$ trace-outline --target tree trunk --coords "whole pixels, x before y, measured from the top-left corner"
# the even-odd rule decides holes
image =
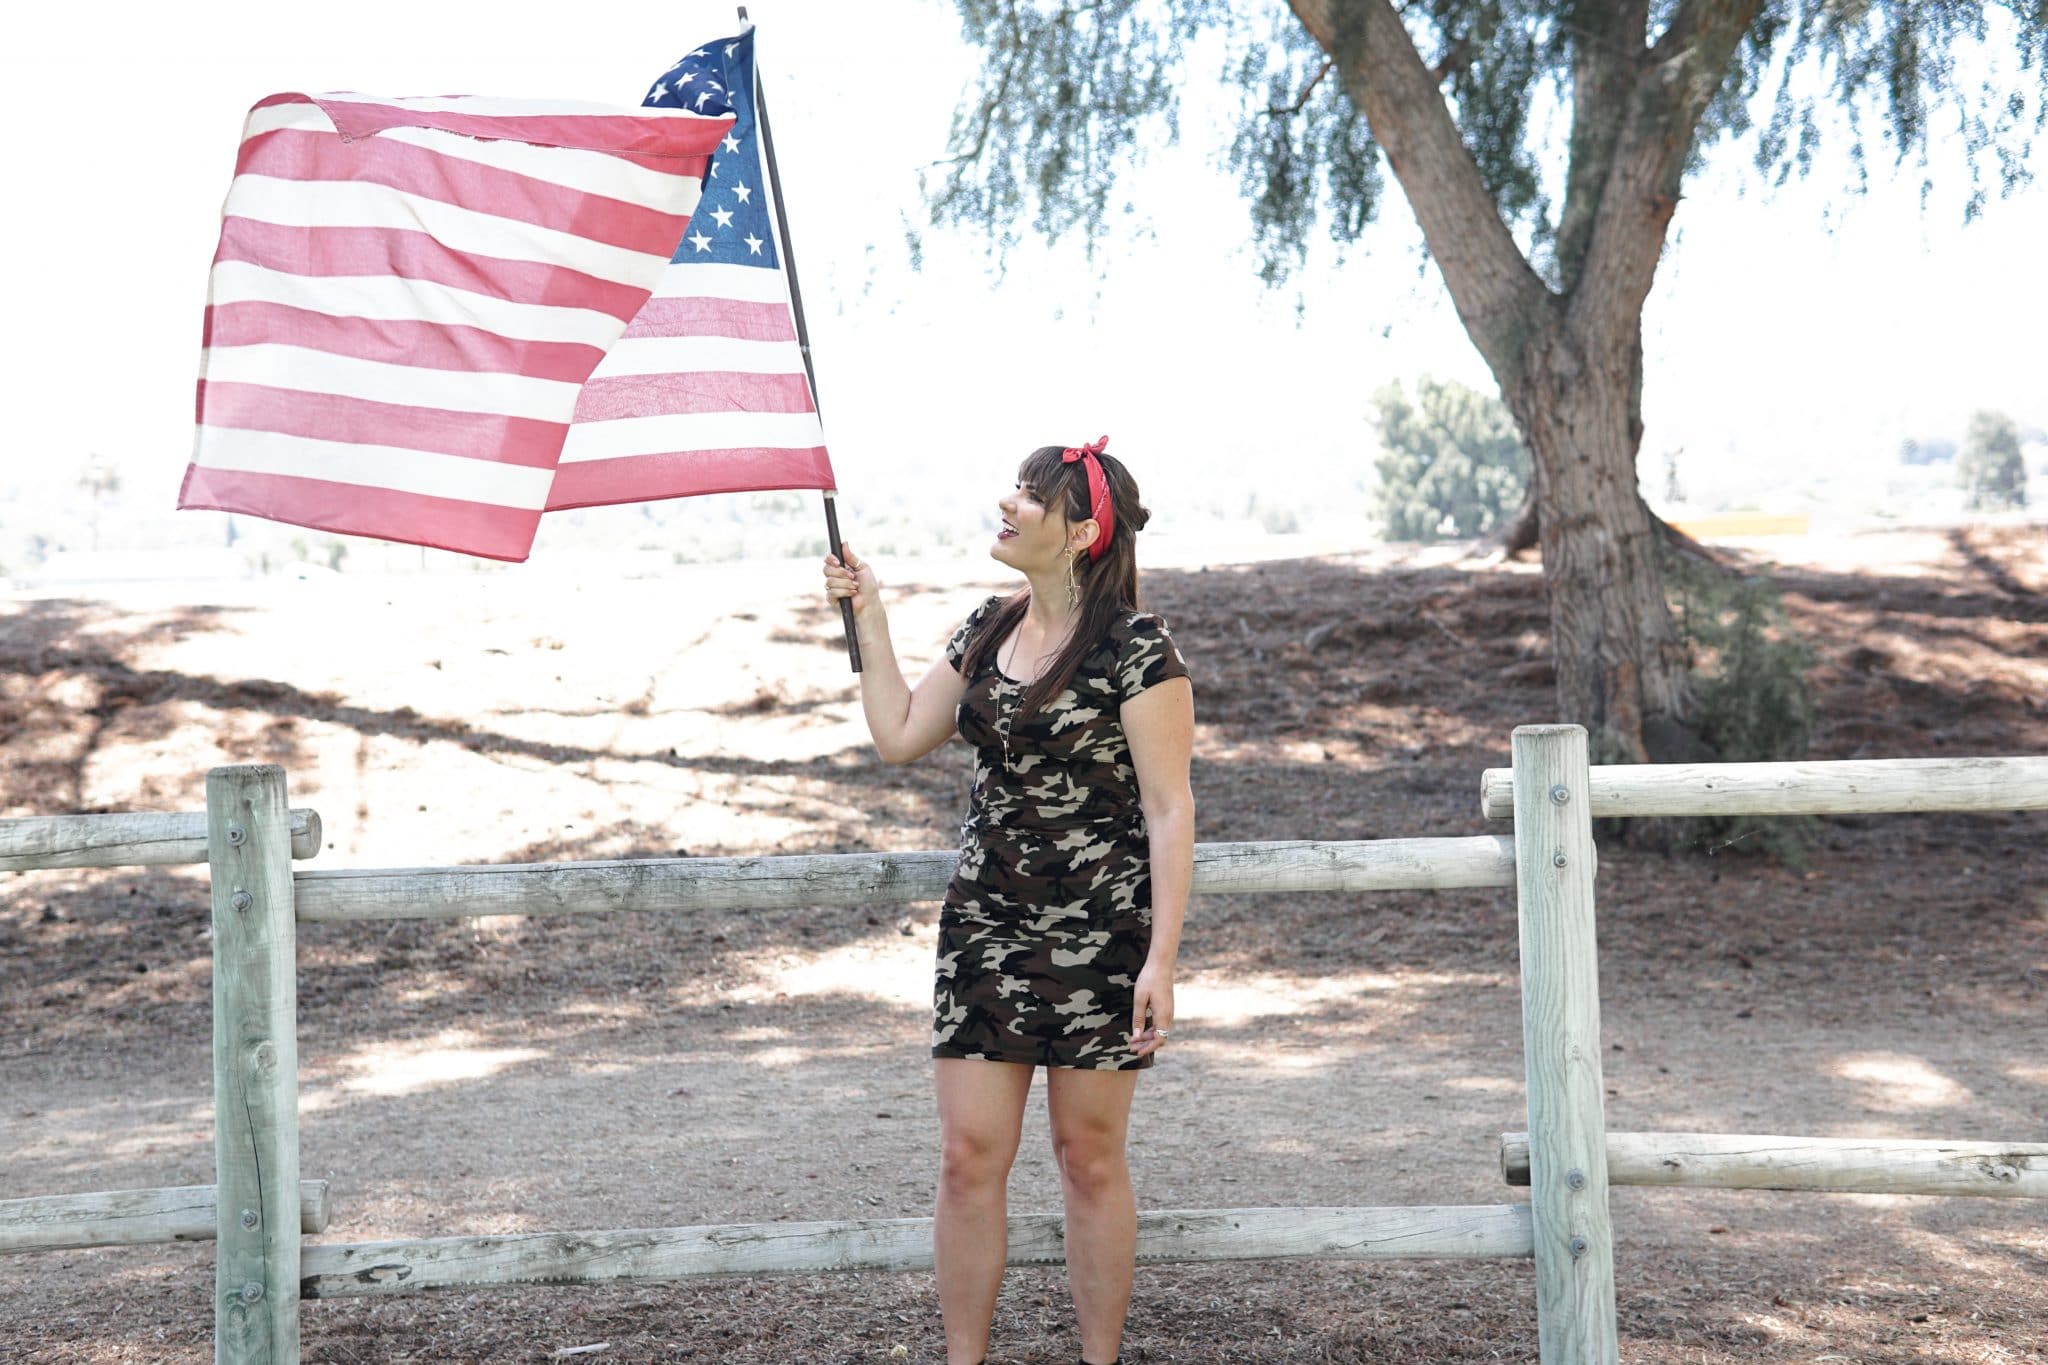
[[[1538,547],[1540,522],[1533,481],[1526,491],[1521,506],[1499,534],[1500,548],[1502,556],[1512,558]]]
[[[1678,0],[1662,37],[1645,47],[1650,6],[1643,0],[1594,5],[1574,19],[1573,135],[1558,243],[1560,276],[1555,288],[1536,273],[1502,219],[1439,89],[1441,71],[1424,63],[1394,0],[1287,0],[1293,12],[1331,60],[1407,197],[1466,329],[1501,387],[1532,457],[1533,511],[1550,598],[1560,718],[1588,726],[1596,762],[1649,761],[1652,746],[1669,751],[1696,742],[1683,726],[1690,708],[1684,652],[1666,603],[1657,556],[1660,530],[1636,489],[1635,460],[1641,442],[1642,312],[1677,202],[1695,132],[1762,0]]]
[[[1545,580],[1549,591],[1552,640],[1561,714],[1591,730],[1595,762],[1651,761],[1643,736],[1646,721],[1658,732],[1682,725],[1689,708],[1686,659],[1665,601],[1655,520],[1639,494],[1634,466],[1638,449],[1629,367],[1588,364],[1588,355],[1628,356],[1628,345],[1584,345],[1560,322],[1531,337],[1516,381],[1506,395],[1532,457],[1532,478]]]

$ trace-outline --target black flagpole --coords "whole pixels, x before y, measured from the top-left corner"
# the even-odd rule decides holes
[[[795,329],[815,410],[818,406],[818,390],[798,279],[775,158],[758,61],[753,74],[755,108],[781,249],[791,296]],[[863,671],[850,599],[841,599],[840,606],[851,671]],[[843,560],[842,544],[836,516],[836,488],[822,491],[830,552]],[[750,24],[745,5],[737,7],[740,22]]]

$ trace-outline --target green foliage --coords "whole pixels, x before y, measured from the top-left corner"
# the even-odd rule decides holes
[[[1527,482],[1529,462],[1505,403],[1457,383],[1438,383],[1426,375],[1417,382],[1417,404],[1412,407],[1399,383],[1385,386],[1373,395],[1374,419],[1381,445],[1377,507],[1390,540],[1434,540],[1441,536],[1470,537],[1493,532],[1519,509]]]
[[[1118,173],[1142,164],[1147,146],[1175,139],[1185,39],[1230,17],[1230,6],[1220,0],[1176,0],[1143,4],[1120,0],[1066,6],[1002,0],[958,0],[964,39],[985,53],[977,90],[955,113],[943,179],[925,187],[935,223],[977,224],[1002,248],[1014,241],[1012,225],[1029,214],[1032,229],[1052,240],[1078,229],[1091,250],[1104,233],[1111,190]]]
[[[1662,563],[1677,626],[1690,658],[1695,722],[1702,741],[1726,762],[1790,761],[1804,756],[1816,717],[1816,704],[1805,674],[1814,661],[1811,649],[1792,633],[1776,584],[1767,576],[1741,577],[1669,553]],[[1817,825],[1810,817],[1737,817],[1697,821],[1693,833],[1710,852],[1729,847],[1747,847],[1799,863]]]
[[[1927,157],[1930,127],[1952,127],[1969,156],[1968,215],[1983,207],[1993,177],[2003,193],[2025,183],[2033,138],[2048,126],[2040,72],[2048,66],[2048,8],[1973,0],[1764,0],[1743,28],[1728,71],[1676,74],[1681,57],[1703,27],[1728,21],[1695,0],[1663,0],[1645,10],[1638,32],[1619,29],[1625,9],[1537,0],[1433,0],[1399,8],[1419,59],[1432,70],[1495,211],[1525,238],[1532,264],[1556,282],[1558,211],[1542,184],[1602,184],[1612,140],[1572,134],[1582,47],[1637,54],[1641,68],[1718,82],[1699,126],[1669,130],[1688,145],[1692,166],[1720,139],[1752,139],[1759,173],[1778,183],[1811,170],[1836,106],[1846,111],[1847,156],[1858,177],[1879,152]],[[1251,210],[1250,233],[1265,280],[1276,284],[1301,262],[1318,224],[1340,245],[1356,241],[1383,201],[1380,152],[1362,118],[1345,61],[1362,38],[1361,0],[1330,0],[1327,51],[1284,6],[1232,4],[1225,0],[956,0],[966,41],[983,52],[981,68],[956,112],[947,158],[926,190],[934,221],[980,228],[1000,253],[1024,221],[1048,239],[1080,233],[1090,250],[1133,205],[1114,203],[1116,181],[1153,147],[1176,140],[1192,55],[1223,53],[1221,80],[1238,103],[1227,155]],[[1995,33],[2018,55],[2009,88],[1956,59]],[[1530,116],[1554,100],[1561,109],[1551,120]],[[1751,110],[1770,101],[1760,123]]]
[[[1265,284],[1283,283],[1293,263],[1306,255],[1308,234],[1320,217],[1328,219],[1330,239],[1341,247],[1357,240],[1375,216],[1383,187],[1379,151],[1363,118],[1320,57],[1319,50],[1302,35],[1290,45],[1249,44],[1238,72],[1246,90],[1265,88],[1267,116],[1241,118],[1228,157],[1250,209],[1252,238]]]
[[[2021,451],[2018,427],[2012,418],[2001,413],[1981,410],[1971,415],[1966,438],[1956,464],[1958,482],[1967,492],[1967,506],[1972,510],[2000,510],[2023,508],[2027,505],[2027,473]]]

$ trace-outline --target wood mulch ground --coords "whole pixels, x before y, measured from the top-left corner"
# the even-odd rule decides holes
[[[964,752],[893,770],[871,757],[811,566],[599,585],[494,575],[270,585],[197,606],[164,589],[0,603],[0,816],[105,809],[199,809],[209,764],[275,760],[329,831],[318,867],[949,846],[963,799]],[[303,1175],[332,1181],[336,1218],[321,1240],[927,1214],[936,1161],[925,1035],[934,906],[304,927],[300,947]],[[2048,1092],[2048,815],[1827,819],[1796,868],[1700,837],[1667,851],[1603,839],[1600,899],[1608,1124],[1635,1129],[2043,1140]],[[1143,1207],[1503,1202],[1497,1135],[1524,1126],[1512,897],[1443,893],[1205,897],[1189,916],[1175,1050],[1141,1083],[1132,1150]],[[1553,714],[1542,582],[1533,568],[1390,552],[1149,574],[1198,680],[1197,788],[1202,841],[1479,833],[1479,771],[1506,763],[1510,728]],[[2048,1358],[2048,1222],[2030,1201],[1617,1189],[1612,1193],[1623,1358],[1639,1363],[2017,1361]],[[211,1181],[208,900],[196,869],[11,874],[0,879],[0,1197]],[[1815,649],[1819,758],[2048,753],[2048,560],[2038,528],[1773,543],[1791,617]],[[304,1305],[308,1361],[941,1361],[930,1276],[865,1274],[481,1291]],[[1140,1268],[1127,1361],[1534,1361],[1533,1275],[1528,1263],[1244,1263]],[[0,1361],[200,1363],[212,1352],[209,1245],[19,1255],[0,1279]],[[898,647],[920,667],[989,584],[984,568],[886,567]],[[1060,1271],[1023,1267],[1004,1282],[994,1362],[1071,1362],[1078,1350]],[[1011,1190],[1015,1212],[1058,1208],[1039,1090]]]

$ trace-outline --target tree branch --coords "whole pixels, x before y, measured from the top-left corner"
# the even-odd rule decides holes
[[[978,162],[986,149],[992,130],[996,112],[1003,107],[1022,58],[1017,46],[1014,42],[1006,47],[1007,58],[998,88],[990,97],[983,100],[979,112],[979,127],[973,146],[963,153],[928,163],[927,169],[944,165],[960,165]],[[1016,27],[1016,11],[1013,3],[1007,13],[1013,33]]]
[[[1326,54],[1334,60],[1347,91],[1404,189],[1463,323],[1504,390],[1520,370],[1522,349],[1553,297],[1519,250],[1461,137],[1440,90],[1389,0],[1289,0],[1290,8]]]
[[[1334,65],[1334,60],[1326,59],[1293,104],[1287,107],[1269,106],[1266,112],[1270,117],[1281,118],[1290,118],[1300,113],[1315,90]]]
[[[1588,4],[1576,11],[1582,22],[1565,26],[1572,43],[1573,98],[1565,200],[1555,241],[1559,288],[1567,297],[1577,288],[1594,223],[1613,162],[1616,141],[1623,126],[1630,94],[1647,52],[1648,0],[1616,0],[1603,8]]]
[[[1607,178],[1594,217],[1580,282],[1568,302],[1567,323],[1582,337],[1633,337],[1629,323],[1639,320],[1679,197],[1683,174],[1700,121],[1730,69],[1735,48],[1759,11],[1760,0],[1683,0],[1668,30],[1651,48],[1636,77]],[[1602,363],[1627,364],[1627,356],[1608,356]]]
[[[1440,86],[1449,75],[1467,65],[1469,61],[1470,45],[1466,38],[1459,37],[1448,44],[1443,54],[1436,63],[1427,69],[1433,84]]]

